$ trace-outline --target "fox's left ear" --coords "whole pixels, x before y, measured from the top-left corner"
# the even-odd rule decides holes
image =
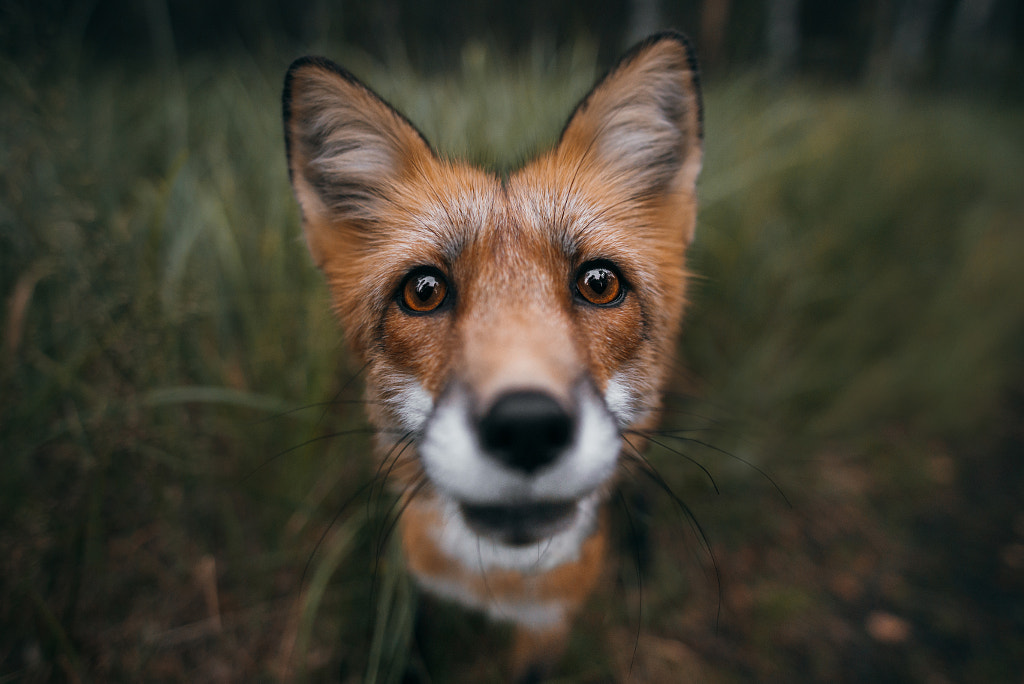
[[[625,186],[633,199],[669,202],[693,209],[695,185],[702,163],[703,114],[698,70],[694,51],[685,36],[676,32],[665,32],[651,36],[630,50],[578,105],[565,126],[557,149],[559,156],[599,172],[613,174],[609,180],[619,187]],[[692,238],[693,224],[690,220],[685,237],[688,243]]]

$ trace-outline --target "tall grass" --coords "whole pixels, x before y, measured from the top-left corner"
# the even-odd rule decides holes
[[[1024,286],[1011,262],[1024,246],[1019,180],[1024,172],[1023,131],[1012,123],[1015,112],[987,111],[984,104],[908,98],[888,93],[840,93],[792,91],[752,97],[752,84],[740,81],[711,95],[698,272],[705,278],[703,291],[727,307],[711,315],[705,307],[690,322],[689,357],[702,366],[711,348],[693,349],[706,333],[716,332],[743,366],[729,375],[741,384],[728,404],[816,436],[847,436],[896,422],[947,436],[994,429],[1002,393],[1018,371]]]
[[[0,287],[5,299],[0,409],[0,583],[0,674],[27,679],[145,680],[291,678],[393,681],[404,663],[445,668],[453,653],[409,655],[413,596],[393,554],[378,548],[389,504],[354,497],[373,473],[356,376],[318,275],[306,255],[285,169],[278,98],[287,59],[240,54],[148,70],[81,64],[77,73],[40,75],[14,63],[0,64]],[[671,502],[659,498],[651,514],[660,552],[640,595],[629,569],[619,570],[623,590],[598,600],[570,654],[571,681],[603,681],[624,671],[640,629],[636,681],[661,681],[684,662],[705,678],[802,675],[833,681],[855,649],[875,642],[827,636],[822,624],[857,629],[866,598],[841,603],[833,557],[864,559],[864,545],[843,536],[853,530],[892,552],[902,593],[882,593],[887,610],[923,620],[904,549],[926,551],[913,535],[935,493],[970,501],[954,484],[978,462],[994,462],[1022,414],[1012,398],[1024,385],[1024,276],[1016,262],[1024,251],[1020,110],[981,103],[795,86],[769,93],[753,76],[709,85],[700,229],[690,260],[695,278],[681,356],[687,377],[665,423],[700,430],[700,439],[739,458],[689,443],[686,454],[708,466],[724,492],[714,503],[692,462],[656,448],[653,460],[708,527],[724,577],[751,583],[726,594],[721,641],[715,646],[715,592]],[[539,46],[515,61],[471,45],[456,74],[424,76],[399,59],[385,66],[350,53],[344,63],[406,113],[440,150],[506,168],[550,143],[598,70],[586,44],[560,56]],[[1013,620],[997,640],[963,626],[919,627],[924,636],[879,659],[905,675],[1009,673],[1023,640]],[[980,659],[924,665],[943,638],[991,645]],[[790,514],[762,476],[740,460],[772,473],[797,508]],[[465,664],[464,678],[493,677],[496,664],[486,658]],[[817,511],[836,528],[801,528],[798,520]],[[764,545],[785,550],[795,570],[788,576]],[[988,611],[965,592],[947,605]],[[1012,516],[1004,505],[985,514],[998,523]],[[899,511],[890,524],[870,512]],[[1002,487],[1022,481],[1010,470]]]

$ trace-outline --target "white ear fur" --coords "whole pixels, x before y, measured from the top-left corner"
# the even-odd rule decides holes
[[[286,145],[292,185],[301,208],[307,240],[315,261],[322,266],[326,244],[338,238],[330,233],[340,228],[372,224],[378,220],[398,180],[419,160],[434,156],[424,138],[405,118],[341,67],[323,58],[307,57],[294,61],[286,75],[283,99]]]
[[[608,169],[617,183],[628,183],[634,197],[641,199],[686,193],[692,196],[702,160],[702,105],[698,72],[693,51],[685,37],[675,31],[653,35],[632,49],[594,88],[577,107],[566,126],[559,144],[559,150],[579,157],[589,168]]]

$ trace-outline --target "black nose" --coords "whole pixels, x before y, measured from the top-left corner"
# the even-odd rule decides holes
[[[510,467],[528,474],[555,460],[564,448],[571,443],[573,430],[573,419],[554,398],[544,393],[536,391],[516,391],[501,396],[480,421],[479,428],[482,445],[492,455]]]

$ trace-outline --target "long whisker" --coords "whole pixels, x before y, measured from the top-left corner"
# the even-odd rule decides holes
[[[673,403],[669,403],[661,408],[663,413],[675,415],[685,416],[698,419],[707,423],[717,428],[722,426],[723,422],[705,414],[696,412]],[[688,398],[678,401],[688,401]],[[713,428],[704,428],[707,429],[715,429]]]
[[[691,432],[687,430],[659,430],[644,434],[657,434],[668,438],[692,443],[720,453],[729,457],[745,465],[768,480],[789,507],[793,508],[792,503],[776,481],[772,477],[769,473],[750,461],[717,446],[698,439],[677,434],[681,432]]]
[[[364,399],[339,399],[337,397],[329,401],[309,403],[301,406],[276,413],[266,417],[255,420],[253,424],[260,424],[272,421],[315,408],[327,408],[337,405],[355,404],[362,405],[379,405],[384,402],[374,400]]]
[[[724,600],[721,571],[716,558],[708,536],[691,509],[676,493],[649,461],[644,459],[639,449],[624,434],[623,438],[633,451],[631,461],[640,466],[640,471],[662,490],[676,506],[680,513],[686,518],[692,529],[698,537],[712,564],[718,596],[718,606],[716,620],[716,632],[720,622],[723,600]]]
[[[371,575],[371,581],[369,595],[369,606],[376,606],[378,602],[379,578],[381,563],[381,558],[392,534],[403,514],[412,501],[428,483],[425,474],[421,472],[414,480],[411,485],[406,491],[404,497],[397,497],[384,515],[385,529],[378,537],[374,554],[374,563]],[[373,620],[371,620],[369,626],[372,636]]]
[[[367,361],[353,374],[349,378],[345,383],[343,383],[332,399],[332,404],[337,401],[341,395],[357,378],[363,374],[370,365],[370,361]],[[327,414],[328,408],[326,405],[321,415],[317,422],[317,426],[323,421]]]
[[[716,494],[721,493],[709,469],[695,459],[684,452],[667,445],[651,437],[650,433],[634,430],[627,430],[625,433],[639,436],[673,453],[682,457],[700,469],[706,475],[713,487]],[[649,465],[651,464],[644,454],[638,452],[637,457],[641,459]]]
[[[487,570],[484,565],[482,555],[482,551],[481,547],[482,541],[479,534],[476,539],[476,545],[478,565],[478,569],[484,586],[484,590],[490,604],[496,603],[495,599],[495,595],[491,587]]]
[[[386,525],[383,533],[378,540],[375,556],[374,577],[376,577],[379,566],[379,561],[385,547],[404,513],[412,502],[428,484],[425,473],[419,473],[412,484],[407,490],[402,497],[397,498],[385,514],[384,520]]]
[[[659,349],[654,352],[661,361],[672,372],[672,377],[678,380],[682,380],[684,384],[689,384],[689,382],[694,376],[692,370],[682,363],[678,355],[674,351],[668,352]],[[687,278],[692,278],[694,274],[687,272]]]
[[[344,512],[372,483],[372,481],[366,481],[357,490],[346,499],[335,513],[331,520],[319,537],[304,567],[300,581],[300,591],[304,587],[306,578],[312,562],[323,543],[327,535]]]
[[[276,453],[263,461],[242,477],[240,481],[244,482],[261,470],[280,457],[304,447],[317,442],[337,437],[362,434],[374,434],[376,430],[369,427],[365,427],[329,433],[315,437],[309,439],[286,449]]]
[[[383,499],[386,483],[405,450],[414,443],[413,431],[405,431],[379,462],[373,477],[375,484],[377,502]],[[375,493],[372,489],[367,502],[369,512],[375,497]]]

